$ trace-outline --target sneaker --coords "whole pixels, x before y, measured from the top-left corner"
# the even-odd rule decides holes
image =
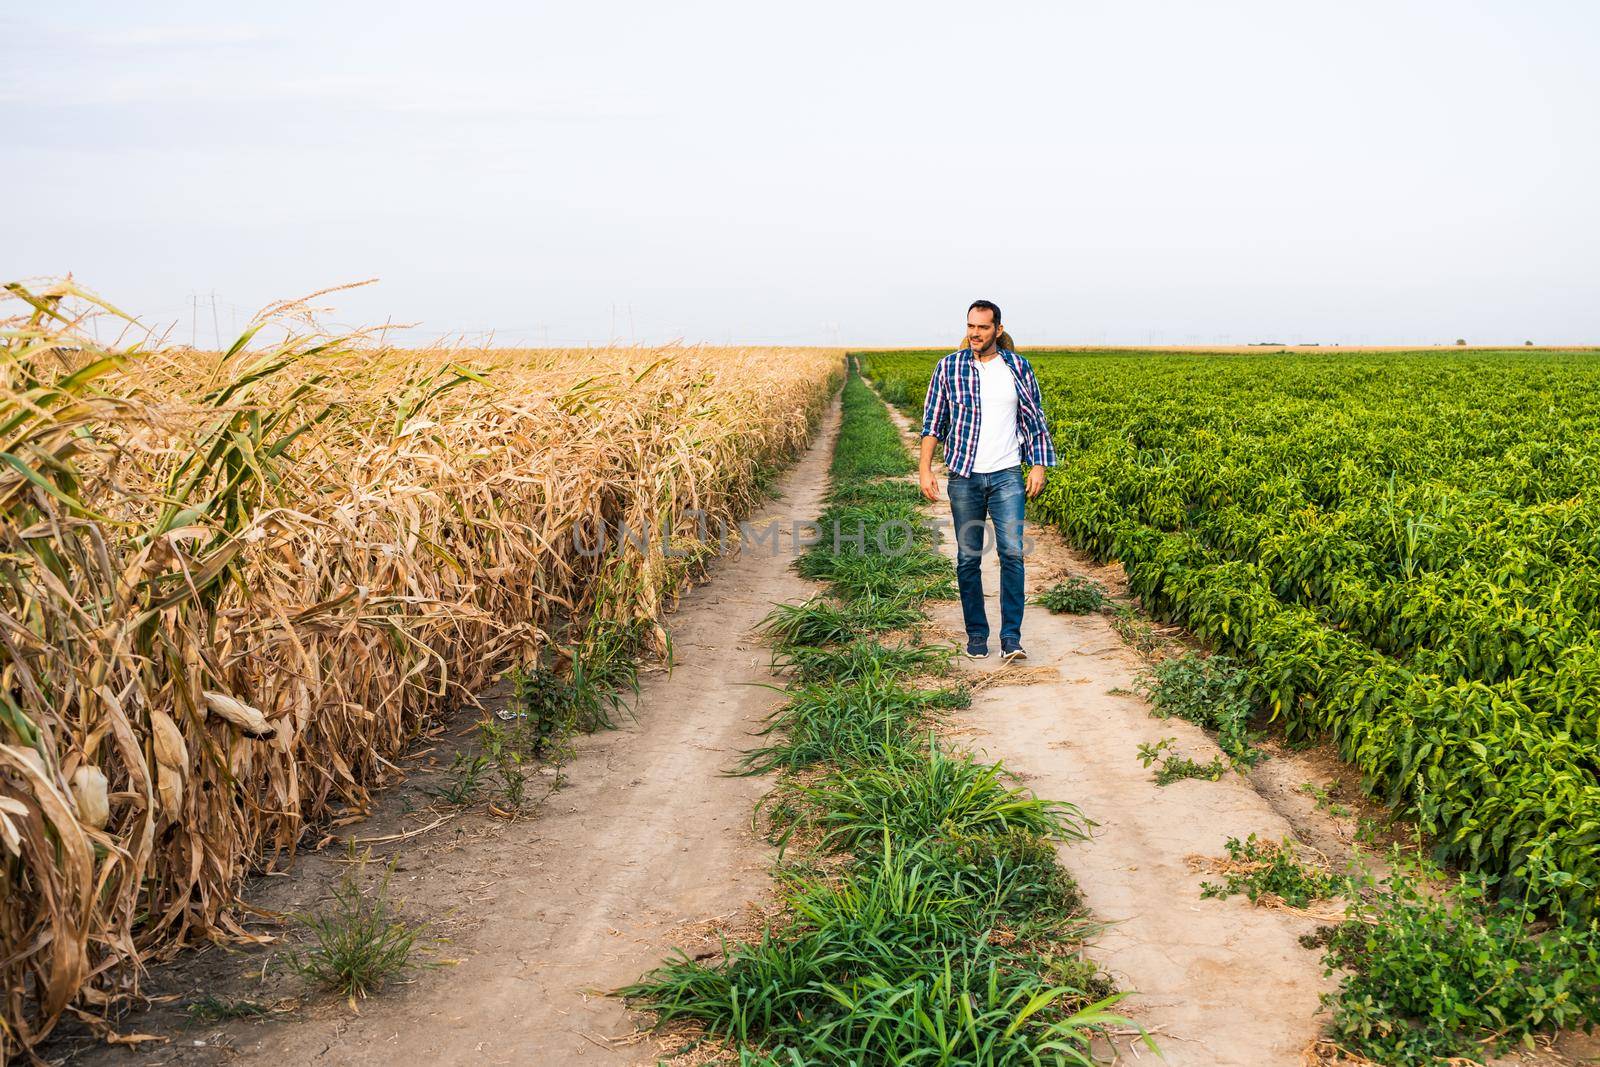
[[[981,642],[969,641],[966,650],[966,657],[973,659],[986,659],[990,654],[987,642]]]
[[[1017,640],[1004,640],[1002,644],[1002,652],[1001,659],[1006,662],[1017,660],[1027,659],[1027,653]]]

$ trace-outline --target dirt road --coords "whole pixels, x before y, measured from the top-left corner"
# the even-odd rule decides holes
[[[1025,610],[1023,636],[1030,659],[1007,667],[998,661],[999,559],[990,550],[983,565],[993,653],[988,660],[957,660],[967,675],[995,674],[955,722],[975,750],[1002,761],[1038,795],[1073,802],[1099,824],[1092,841],[1061,848],[1061,861],[1078,878],[1090,910],[1110,927],[1092,944],[1091,955],[1135,996],[1122,1006],[1155,1034],[1166,1062],[1174,1067],[1281,1067],[1295,1063],[1319,1030],[1318,994],[1333,985],[1322,977],[1317,953],[1301,948],[1296,939],[1319,925],[1314,920],[1233,900],[1201,900],[1198,886],[1205,876],[1190,869],[1187,856],[1221,854],[1228,836],[1284,837],[1292,832],[1291,820],[1243,778],[1232,774],[1218,782],[1187,780],[1159,788],[1137,758],[1138,744],[1176,735],[1178,750],[1204,763],[1219,751],[1202,729],[1180,720],[1156,720],[1144,700],[1129,690],[1143,662],[1101,615],[1055,615],[1036,605]],[[1098,567],[1072,550],[1056,532],[1029,522],[1026,578],[1029,597],[1072,574],[1086,574],[1116,584],[1115,568]],[[931,604],[934,621],[957,635],[964,632],[959,602]],[[954,561],[954,540],[945,528],[941,550]],[[1150,1052],[1127,1042],[1122,1054],[1150,1058]],[[948,520],[948,503],[941,499],[929,512]],[[903,431],[911,429],[905,417],[893,412]]]
[[[958,718],[974,748],[1002,761],[1039,795],[1071,800],[1100,824],[1091,841],[1060,850],[1062,862],[1077,876],[1094,917],[1111,925],[1094,943],[1091,954],[1127,989],[1135,990],[1130,1012],[1155,1033],[1167,1062],[1175,1067],[1276,1067],[1294,1063],[1319,1030],[1318,994],[1333,985],[1322,978],[1318,955],[1296,941],[1319,923],[1285,911],[1254,907],[1242,898],[1203,901],[1198,887],[1206,876],[1191,869],[1186,857],[1220,855],[1227,837],[1254,833],[1276,839],[1291,833],[1291,823],[1244,779],[1231,775],[1218,782],[1187,780],[1159,788],[1137,758],[1137,745],[1177,735],[1177,749],[1204,763],[1218,752],[1202,730],[1180,720],[1155,720],[1142,699],[1127,692],[1142,662],[1100,616],[1057,616],[1030,606],[1023,631],[1030,664],[1052,672],[1040,680],[990,661],[963,661],[968,672],[1002,672]],[[1040,551],[1029,559],[1029,595],[1064,577],[1061,547],[1035,529]],[[991,555],[985,579],[992,628],[998,630],[998,566]],[[959,604],[937,606],[934,620],[960,633],[963,627]],[[1005,685],[1007,670],[1033,684]]]
[[[685,939],[684,922],[736,914],[768,886],[769,849],[750,829],[752,808],[769,783],[721,775],[751,743],[749,733],[779,698],[753,683],[771,682],[768,651],[750,639],[749,632],[777,601],[808,595],[811,587],[790,570],[789,533],[776,548],[749,549],[715,566],[711,581],[688,592],[669,621],[678,661],[672,673],[649,676],[637,704],[637,722],[585,739],[567,773],[570,782],[539,817],[464,855],[485,889],[472,906],[480,924],[467,941],[450,949],[463,963],[423,977],[414,990],[369,1001],[358,1018],[346,1013],[308,1025],[277,1027],[263,1033],[251,1059],[279,1063],[393,1064],[398,1051],[410,1062],[471,1065],[653,1062],[654,1045],[612,1044],[638,1028],[620,1001],[594,993],[631,982]],[[819,511],[839,415],[835,403],[810,451],[780,480],[780,496],[752,521],[805,519]],[[407,894],[438,900],[425,884]]]

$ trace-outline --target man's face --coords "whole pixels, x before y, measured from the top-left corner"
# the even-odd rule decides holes
[[[995,342],[999,329],[999,324],[994,321],[994,313],[989,309],[977,308],[969,311],[967,318],[967,335],[969,346],[976,351],[982,351]]]

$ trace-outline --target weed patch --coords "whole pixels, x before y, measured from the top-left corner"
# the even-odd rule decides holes
[[[1254,745],[1248,729],[1254,709],[1247,695],[1249,680],[1247,673],[1226,656],[1201,657],[1192,652],[1157,663],[1143,671],[1136,680],[1136,688],[1150,701],[1154,714],[1163,718],[1175,716],[1216,732],[1218,746],[1237,764],[1249,768],[1264,755]]]
[[[272,1006],[246,998],[233,998],[206,993],[184,1005],[184,1012],[192,1022],[203,1024],[211,1024],[239,1019],[258,1018],[271,1014]]]
[[[1339,990],[1323,997],[1333,1016],[1332,1035],[1351,1049],[1385,1064],[1434,1064],[1454,1056],[1479,1062],[1519,1044],[1531,1048],[1533,1035],[1567,1027],[1591,1027],[1600,1016],[1600,925],[1563,914],[1542,915],[1536,910],[1538,876],[1530,880],[1530,893],[1518,901],[1497,897],[1481,877],[1463,876],[1438,889],[1438,871],[1395,855],[1395,872],[1382,880],[1365,879],[1342,924],[1323,931],[1327,974],[1342,973]]]
[[[412,955],[424,927],[401,916],[389,893],[393,864],[388,867],[374,888],[368,890],[361,884],[369,856],[356,856],[352,845],[350,862],[328,908],[292,915],[293,924],[305,939],[305,948],[291,951],[284,960],[292,971],[326,989],[349,998],[364,997],[417,965]]]
[[[1101,583],[1081,576],[1072,576],[1036,596],[1033,602],[1055,613],[1062,613],[1083,615],[1100,611],[1108,601],[1107,590]]]
[[[1224,898],[1241,892],[1253,903],[1283,904],[1302,909],[1315,902],[1333,898],[1344,889],[1347,879],[1304,863],[1289,842],[1258,841],[1252,833],[1244,840],[1230,838],[1226,843],[1228,858],[1218,865],[1225,877],[1222,883],[1201,882],[1202,898]]]
[[[1153,781],[1159,786],[1164,786],[1180,780],[1195,779],[1210,781],[1219,781],[1231,767],[1220,757],[1214,757],[1209,763],[1201,764],[1190,758],[1166,751],[1177,739],[1168,737],[1154,743],[1143,743],[1138,746],[1138,755],[1142,765],[1147,768],[1159,762]]]

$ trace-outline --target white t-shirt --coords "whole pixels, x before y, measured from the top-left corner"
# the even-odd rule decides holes
[[[973,473],[990,473],[1020,464],[1018,421],[1018,398],[1015,378],[1001,356],[997,355],[988,360],[976,359],[980,381],[980,404],[979,433],[973,469]]]

